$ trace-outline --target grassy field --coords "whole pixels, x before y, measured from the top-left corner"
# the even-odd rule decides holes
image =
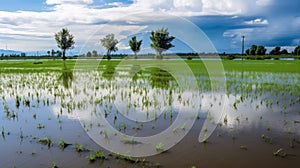
[[[223,60],[222,63],[226,72],[231,71],[244,71],[271,72],[294,73],[300,73],[300,60],[289,61],[285,61],[261,60]],[[13,73],[39,72],[56,71],[61,71],[63,67],[63,60],[38,60],[40,61],[32,60],[16,60],[14,61],[0,61],[0,72]],[[194,73],[201,72],[205,71],[205,67],[202,61],[196,60],[184,60]],[[102,65],[108,65],[112,67],[115,67],[122,61],[118,60],[114,60],[106,61],[108,60],[98,61]],[[76,60],[66,60],[65,63],[67,68],[71,70],[73,69],[76,63]],[[180,66],[181,62],[177,60],[165,60],[168,64],[172,64],[176,67]],[[133,61],[128,62],[134,64],[138,61],[139,64],[148,63],[152,60],[131,60]],[[80,62],[86,62],[87,64],[92,60],[80,60]],[[158,63],[161,61],[159,60],[156,62]],[[155,64],[156,60],[153,60]],[[209,62],[214,62],[212,61],[206,61]]]

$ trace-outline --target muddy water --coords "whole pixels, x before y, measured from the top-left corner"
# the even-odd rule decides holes
[[[0,140],[0,167],[51,167],[54,163],[61,167],[155,167],[159,165],[163,167],[259,167],[294,167],[300,164],[300,125],[299,74],[295,74],[235,72],[227,72],[227,93],[211,95],[209,88],[209,82],[207,77],[203,76],[196,77],[201,85],[198,91],[179,89],[175,80],[167,72],[154,70],[142,72],[134,76],[130,76],[130,70],[118,70],[118,75],[114,76],[116,70],[112,67],[103,67],[103,71],[81,74],[89,79],[81,82],[81,88],[72,86],[75,74],[51,72],[47,73],[1,74],[0,93],[0,128],[3,128],[3,134]],[[117,130],[122,133],[139,137],[155,135],[165,130],[173,124],[180,110],[194,109],[193,104],[200,100],[201,97],[201,106],[197,114],[194,125],[184,138],[172,148],[158,155],[139,158],[147,161],[136,163],[116,158],[114,154],[105,153],[108,159],[104,160],[99,159],[93,163],[89,163],[88,156],[95,150],[104,150],[104,148],[98,145],[87,134],[96,130],[104,134],[102,121],[92,115],[103,115],[108,122]],[[225,97],[228,101],[225,105],[224,116],[219,120],[214,122],[216,128],[208,139],[206,143],[199,143],[198,137],[205,119],[217,120],[222,103],[220,97]],[[76,142],[91,151],[76,152],[74,148]],[[52,142],[51,146],[43,145],[38,139],[51,137]],[[58,144],[62,138],[71,145],[62,150]],[[107,141],[114,142],[114,136],[108,133]],[[138,144],[124,143],[124,146],[129,145],[136,149]],[[180,125],[177,130],[184,133],[185,129]],[[79,111],[86,111],[85,115],[75,113]],[[273,154],[282,149],[277,156]],[[105,136],[99,134],[99,139]],[[77,95],[81,99],[75,99]]]

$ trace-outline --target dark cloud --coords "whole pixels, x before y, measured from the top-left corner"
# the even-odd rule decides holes
[[[294,46],[299,45],[300,33],[300,12],[299,8],[300,4],[300,1],[291,0],[283,1],[278,0],[274,0],[269,6],[265,6],[265,10],[261,11],[260,13],[239,15],[240,16],[203,16],[188,18],[191,20],[204,31],[214,44],[219,52],[241,52],[241,34],[246,34],[246,47],[249,47],[253,44],[265,45],[270,47],[275,46]],[[255,22],[256,19],[259,19],[256,21],[261,21],[261,25],[259,22]],[[262,21],[268,22],[263,24]]]

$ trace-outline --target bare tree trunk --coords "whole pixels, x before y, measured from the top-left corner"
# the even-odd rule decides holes
[[[159,59],[163,59],[162,52],[159,52]]]
[[[63,50],[63,54],[62,52],[63,56],[63,60],[66,60],[66,55],[65,57],[66,50]]]
[[[107,51],[107,60],[110,60],[111,59],[110,52],[111,51]]]
[[[138,53],[134,52],[135,56],[135,59],[137,59],[137,54]]]

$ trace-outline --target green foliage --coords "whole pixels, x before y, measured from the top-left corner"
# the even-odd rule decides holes
[[[255,53],[257,55],[265,55],[267,50],[264,46],[258,46]]]
[[[171,42],[176,38],[174,37],[169,35],[168,29],[162,28],[151,32],[150,40],[152,41],[151,46],[157,53],[160,59],[161,57],[162,59],[162,52],[166,51],[174,46]]]
[[[265,55],[267,50],[264,46],[262,46],[252,45],[251,48],[246,50],[246,54],[249,55]]]
[[[134,53],[135,54],[135,58],[137,58],[137,54],[140,50],[141,44],[142,44],[142,40],[138,41],[137,40],[135,35],[134,37],[131,37],[133,38],[129,41],[129,45],[131,49]]]
[[[74,149],[78,152],[86,151],[86,150],[83,145],[80,145],[77,143],[74,144]]]
[[[62,150],[68,146],[69,144],[65,142],[65,141],[62,137],[59,143],[59,145]]]
[[[276,47],[272,50],[271,49],[270,55],[280,55],[281,54],[280,49],[281,51],[281,47],[278,46]]]
[[[300,46],[297,46],[294,50],[294,54],[298,56],[300,55]]]
[[[118,50],[119,49],[115,46],[119,43],[117,39],[115,39],[115,35],[113,34],[109,34],[107,35],[102,39],[100,39],[100,41],[103,47],[105,47],[107,51],[107,59],[110,60],[111,58],[110,54],[112,53],[110,52],[114,52]]]
[[[37,127],[39,129],[45,128],[45,126],[39,123]]]
[[[155,147],[157,151],[159,151],[163,150],[164,144],[162,143],[158,143]]]
[[[3,126],[1,132],[2,136],[4,136],[5,131],[4,133],[4,128]]]
[[[66,51],[66,50],[71,49],[75,48],[74,47],[75,42],[74,40],[74,36],[71,34],[70,33],[68,29],[63,28],[61,31],[55,34],[55,39],[57,43],[57,45],[62,51],[63,60],[64,59],[66,59],[65,55]]]
[[[47,138],[42,138],[38,139],[38,142],[44,145],[46,145],[50,148],[52,145],[52,141],[51,137],[45,137]]]
[[[53,163],[52,168],[58,168],[57,164],[54,162]]]

